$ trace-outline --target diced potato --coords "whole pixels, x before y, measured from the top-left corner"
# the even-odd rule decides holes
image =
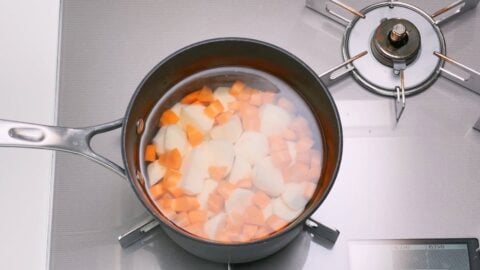
[[[235,152],[236,156],[241,157],[252,165],[261,159],[267,156],[269,152],[269,146],[268,141],[265,135],[261,133],[252,131],[248,131],[243,133],[235,145]]]
[[[165,151],[170,151],[175,149],[179,149],[178,150],[182,156],[186,154],[187,146],[188,143],[187,138],[185,133],[181,127],[177,125],[168,125],[167,127],[166,125],[165,138],[164,147]]]
[[[156,150],[156,152],[158,156],[165,153],[165,136],[167,128],[167,126],[164,126],[160,128],[160,129],[157,133],[153,139],[153,142],[155,146]]]
[[[284,190],[284,182],[281,170],[275,167],[272,161],[271,157],[266,157],[255,163],[253,170],[253,184],[259,189],[271,196],[274,197],[281,195]]]
[[[224,227],[225,220],[225,216],[227,216],[222,212],[210,218],[205,224],[205,232],[208,236],[211,239],[215,239],[218,229]]]
[[[228,181],[233,184],[236,184],[239,180],[244,179],[250,177],[252,172],[251,165],[246,161],[240,157],[236,157],[233,163],[233,165],[229,176],[228,177]]]
[[[234,151],[233,144],[225,140],[211,140],[204,143],[208,156],[208,166],[225,167],[227,168],[226,173],[227,175],[230,171],[234,160],[234,155],[235,157]]]
[[[236,100],[236,98],[229,93],[230,88],[228,87],[218,87],[214,92],[213,94],[215,99],[219,100],[223,106],[224,108],[228,108],[228,104],[231,102],[237,101]]]
[[[188,195],[195,195],[200,193],[203,189],[204,179],[208,177],[208,157],[206,148],[203,144],[199,146],[192,149],[185,159],[181,170],[182,174],[182,179],[180,185]]]
[[[275,134],[281,134],[289,125],[292,119],[292,115],[282,108],[276,105],[270,104],[266,104],[261,107],[260,112],[260,131],[267,136]]]
[[[290,208],[294,210],[299,210],[304,209],[305,205],[307,204],[308,200],[304,195],[305,186],[301,183],[289,183],[285,185],[285,189],[281,196],[282,199],[285,204]]]
[[[294,210],[290,208],[285,204],[281,198],[277,198],[272,201],[273,214],[285,220],[290,222],[291,221],[297,217],[302,213],[303,209],[298,210]]]
[[[167,169],[158,162],[157,161],[150,163],[147,167],[147,174],[150,186],[152,186],[158,182],[164,177],[166,170]]]
[[[215,120],[207,116],[204,112],[205,106],[198,104],[193,104],[189,105],[183,107],[180,114],[180,124],[184,127],[189,124],[198,128],[204,133],[209,132],[213,126]]]
[[[197,196],[197,198],[200,204],[200,208],[202,209],[206,209],[207,203],[208,198],[211,193],[215,190],[218,184],[218,182],[214,180],[210,179],[208,179],[204,181],[204,182],[202,190]]]
[[[241,212],[250,204],[253,197],[254,193],[247,189],[240,188],[233,190],[233,191],[225,202],[225,209],[227,213],[229,213],[233,211]]]
[[[223,139],[228,141],[232,143],[234,143],[238,140],[241,135],[243,131],[242,124],[239,117],[235,115],[231,117],[229,121],[224,124],[215,126],[212,130],[211,129],[210,135],[212,139]]]

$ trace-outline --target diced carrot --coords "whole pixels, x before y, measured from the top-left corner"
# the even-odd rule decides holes
[[[155,161],[156,157],[156,153],[155,149],[156,149],[154,144],[148,144],[145,151],[145,161],[147,161],[151,162]]]
[[[151,187],[150,188],[150,192],[154,200],[160,198],[164,191],[163,187],[159,182]]]
[[[173,199],[172,200],[172,209],[176,211],[177,212],[184,212],[194,210],[199,208],[199,204],[198,200],[194,197],[193,197],[183,196],[185,197],[181,197]]]
[[[260,120],[258,116],[250,116],[252,117],[248,117],[242,118],[242,122],[243,128],[245,131],[259,131],[260,129]]]
[[[295,132],[294,131],[290,129],[287,129],[282,132],[282,138],[289,141],[293,141],[297,140],[297,136]]]
[[[244,218],[242,214],[235,211],[234,211],[228,215],[226,219],[225,228],[229,234],[232,233],[236,234],[240,234],[244,223]]]
[[[247,241],[253,238],[254,238],[255,235],[257,231],[258,227],[258,226],[247,224],[243,226],[242,234],[244,235],[247,240]]]
[[[288,147],[286,142],[285,141],[281,136],[277,135],[273,135],[269,137],[268,138],[270,149],[271,152],[281,151],[284,150],[288,150]]]
[[[295,111],[295,107],[293,103],[284,97],[280,97],[277,102],[277,105],[282,108],[289,112],[293,112]]]
[[[309,149],[305,151],[297,151],[296,154],[296,161],[302,163],[304,163],[310,165],[312,156],[311,152]]]
[[[262,92],[262,101],[264,104],[269,103],[273,103],[274,99],[275,99],[276,93],[267,91],[263,91],[265,92]]]
[[[160,125],[162,126],[166,125],[175,124],[179,121],[179,117],[175,112],[170,109],[168,109],[162,113],[160,120]]]
[[[172,208],[172,199],[163,198],[158,201],[159,205],[162,210],[167,210]]]
[[[263,209],[264,208],[270,203],[271,199],[267,194],[262,191],[258,191],[254,194],[253,198],[253,202],[259,207]]]
[[[250,96],[249,103],[252,105],[257,106],[261,106],[263,103],[262,97],[262,93],[260,92],[255,92]]]
[[[268,226],[259,226],[257,230],[255,235],[254,235],[253,239],[258,239],[263,238],[271,234],[272,233],[272,229]]]
[[[317,185],[311,182],[305,182],[305,186],[304,193],[303,192],[304,197],[309,198],[307,199],[312,198],[313,195],[316,189]]]
[[[208,238],[204,230],[204,223],[196,223],[194,224],[189,225],[183,228],[185,229],[185,230],[196,236],[202,237],[204,238]]]
[[[314,141],[311,139],[307,137],[303,137],[299,139],[295,146],[296,146],[297,153],[298,152],[303,152],[308,150],[314,145]]]
[[[217,115],[218,115],[224,111],[224,108],[222,104],[219,100],[216,100],[212,102],[204,109],[204,113],[209,117],[213,119],[215,119]]]
[[[176,215],[176,212],[170,209],[160,209],[160,211],[168,220],[172,220],[172,222],[175,217]]]
[[[212,179],[219,181],[223,179],[226,176],[227,172],[227,167],[225,166],[210,166],[208,169],[209,174]]]
[[[272,152],[271,155],[273,164],[277,167],[279,168],[283,168],[291,164],[292,160],[290,153],[288,150],[282,150],[280,151]]]
[[[304,181],[308,179],[308,174],[310,169],[308,165],[301,163],[296,162],[284,171],[284,175],[285,181],[290,181],[297,182]]]
[[[187,213],[183,212],[178,214],[174,217],[174,220],[173,220],[176,225],[182,227],[186,226],[190,224],[189,221]]]
[[[253,205],[252,205],[245,207],[245,223],[255,225],[263,225],[265,222],[264,215],[263,217],[263,212],[257,207]]]
[[[220,113],[217,117],[216,115],[215,122],[218,124],[223,124],[229,121],[232,116],[233,116],[233,112],[231,111],[227,111]]]
[[[165,174],[164,178],[162,182],[163,186],[168,189],[170,187],[177,186],[181,179],[181,173],[180,173],[177,171],[170,169],[168,169]]]
[[[304,130],[302,129],[308,128],[308,122],[305,118],[301,116],[297,116],[292,120],[290,124],[290,128],[295,131]]]
[[[189,212],[188,213],[188,217],[191,224],[198,223],[202,223],[206,222],[207,218],[207,214],[206,211],[202,210],[194,210]]]
[[[190,144],[194,147],[202,143],[204,137],[201,131],[192,125],[188,124],[185,127],[187,138]]]
[[[230,195],[232,191],[236,188],[233,184],[227,181],[220,181],[217,186],[216,191],[225,199],[227,199]]]
[[[248,87],[246,87],[236,96],[238,100],[243,101],[249,102],[252,95],[253,94],[257,92],[255,89]]]
[[[182,98],[181,103],[184,104],[191,104],[199,100],[200,89],[189,94]]]
[[[235,183],[237,184],[235,184],[237,188],[251,188],[253,184],[251,178],[243,178],[245,179],[240,179],[240,180]]]
[[[254,117],[259,117],[259,109],[256,107],[245,102],[240,102],[240,107],[239,109],[240,117],[243,119]]]
[[[174,198],[170,193],[164,193],[161,197],[161,199],[170,199],[170,200]]]
[[[242,91],[245,87],[245,84],[243,82],[239,81],[235,81],[231,87],[229,91],[230,94],[234,96],[238,96]]]
[[[175,185],[176,186],[171,186],[167,188],[167,190],[170,194],[176,198],[183,196],[185,193],[183,189]]]
[[[227,106],[229,110],[234,111],[239,111],[241,107],[242,102],[238,101],[232,101],[234,102],[229,102]]]
[[[212,90],[208,87],[204,86],[203,88],[199,90],[198,99],[199,102],[206,104],[208,104],[214,101],[214,98]]]
[[[159,162],[166,167],[169,168],[177,170],[181,168],[182,159],[180,151],[176,148],[159,156]]]
[[[266,221],[266,223],[271,229],[275,231],[279,230],[284,227],[289,223],[275,215],[271,215]]]
[[[212,212],[215,213],[216,213],[220,212],[223,208],[224,202],[224,198],[220,195],[215,193],[211,193],[207,201],[207,209]]]
[[[225,230],[221,230],[223,231],[218,232],[215,237],[215,241],[216,239],[217,241],[226,243],[230,242],[230,238],[229,237]]]

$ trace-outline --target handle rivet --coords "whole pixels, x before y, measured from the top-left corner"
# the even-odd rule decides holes
[[[136,131],[138,135],[142,134],[142,133],[144,130],[145,124],[143,119],[139,119],[136,123]]]

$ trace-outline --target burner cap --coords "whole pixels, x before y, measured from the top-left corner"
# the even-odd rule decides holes
[[[371,42],[371,49],[373,54],[378,61],[387,66],[393,67],[395,62],[403,62],[407,65],[413,62],[416,58],[420,49],[421,43],[420,33],[414,24],[404,19],[385,19],[377,28]]]
[[[444,61],[435,56],[434,52],[445,54],[446,47],[444,38],[440,29],[430,16],[422,10],[412,5],[397,1],[372,4],[360,11],[365,17],[357,17],[347,26],[343,41],[343,57],[345,61],[362,52],[368,51],[368,54],[352,63],[355,68],[352,72],[355,79],[368,90],[377,94],[396,97],[397,93],[396,87],[400,85],[399,69],[404,69],[405,81],[405,95],[412,95],[427,89],[437,79]]]

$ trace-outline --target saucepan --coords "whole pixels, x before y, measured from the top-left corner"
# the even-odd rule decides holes
[[[84,128],[72,128],[38,125],[5,120],[0,120],[0,147],[19,147],[49,149],[80,154],[112,170],[129,181],[132,188],[143,205],[159,223],[168,236],[179,245],[194,255],[213,261],[236,263],[252,261],[265,257],[284,247],[305,229],[313,235],[325,235],[326,228],[309,218],[326,198],[335,180],[340,165],[342,152],[342,128],[336,106],[325,85],[312,69],[292,54],[278,47],[261,41],[242,38],[221,38],[203,41],[186,47],[177,51],[156,65],[145,77],[139,85],[132,97],[123,119],[96,126]],[[235,66],[263,72],[281,80],[295,90],[311,111],[316,125],[321,130],[323,149],[322,172],[314,195],[302,214],[286,227],[279,231],[262,239],[245,243],[220,243],[199,238],[177,227],[161,213],[149,195],[144,166],[145,162],[142,155],[142,138],[153,136],[155,129],[148,120],[150,115],[156,111],[168,108],[186,94],[174,86],[186,78],[207,70]],[[95,152],[90,145],[91,140],[95,135],[122,128],[121,146],[123,161],[123,166],[115,163]]]

